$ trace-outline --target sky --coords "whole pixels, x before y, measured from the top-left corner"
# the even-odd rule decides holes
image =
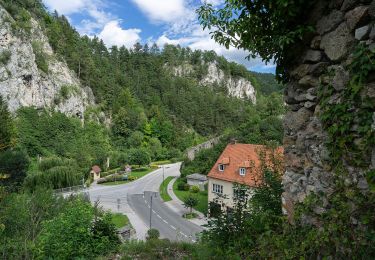
[[[212,50],[230,60],[242,64],[249,70],[260,72],[269,72],[274,73],[276,67],[272,64],[265,64],[258,58],[248,60],[244,58],[249,54],[245,51],[231,47],[228,49],[216,43],[210,36],[209,31],[204,31],[199,24],[195,11],[203,2],[207,2],[219,7],[223,0],[43,0],[44,4],[51,12],[55,10],[60,14],[64,14],[81,35],[87,35],[91,37],[95,35],[102,39],[108,48],[114,45],[120,46],[124,45],[130,49],[137,42],[151,44],[155,42],[161,47],[166,43],[173,44],[179,44],[184,47],[190,47],[191,49]]]

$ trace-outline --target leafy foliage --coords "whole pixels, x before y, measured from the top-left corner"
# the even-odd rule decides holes
[[[327,144],[334,167],[343,160],[349,162],[352,166],[363,167],[370,163],[364,158],[369,158],[372,148],[375,144],[375,134],[371,127],[373,120],[372,118],[375,108],[373,100],[366,96],[361,92],[368,76],[375,71],[375,53],[371,51],[363,45],[359,45],[356,50],[353,56],[353,60],[349,67],[351,75],[351,80],[348,87],[340,94],[341,102],[330,102],[330,97],[334,90],[332,85],[320,89],[320,103],[322,108],[321,119],[325,128],[330,136]],[[356,131],[353,131],[353,125],[358,125]]]
[[[190,209],[190,213],[192,213],[193,206],[194,207],[198,205],[198,199],[191,193],[189,193],[189,195],[185,197],[183,201],[184,205],[184,207],[188,208]]]
[[[160,232],[156,229],[152,229],[154,228],[150,229],[147,232],[147,240],[149,240],[158,239],[160,236]]]
[[[111,220],[111,215],[100,213],[87,202],[80,200],[67,203],[66,207],[54,218],[43,223],[42,228],[37,241],[37,258],[58,258],[62,259],[75,258],[91,258],[100,255],[104,255],[114,249],[119,242],[119,240],[115,232],[115,227]]]
[[[0,57],[0,63],[4,65],[6,65],[10,59],[11,57],[11,52],[8,50],[3,50],[2,52],[1,50]]]
[[[304,14],[308,13],[311,1],[302,0],[292,1],[285,0],[277,1],[260,0],[250,1],[237,0],[231,1],[227,0],[221,8],[216,9],[209,3],[205,4],[197,10],[200,21],[204,28],[212,30],[212,38],[217,42],[223,45],[227,48],[231,45],[238,48],[242,48],[250,52],[250,57],[260,56],[264,61],[269,62],[275,61],[277,65],[277,74],[284,77],[283,66],[287,56],[287,52],[294,42],[301,40],[306,32],[313,30],[306,23]]]
[[[7,107],[7,103],[3,100],[1,96],[0,97],[0,126],[1,124],[0,133],[0,151],[11,147],[13,142],[12,138],[14,137],[14,128],[13,121]]]
[[[29,158],[25,152],[17,149],[12,150],[11,148],[0,153],[0,186],[6,187],[6,191],[15,191],[19,189],[22,185],[23,181],[26,176],[26,174],[29,164]]]
[[[33,42],[32,43],[33,50],[35,57],[35,61],[37,65],[38,69],[39,69],[45,73],[48,73],[48,67],[47,56],[44,52],[43,47],[42,47],[40,42],[35,41]]]

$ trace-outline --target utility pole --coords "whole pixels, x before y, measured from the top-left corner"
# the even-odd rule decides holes
[[[150,230],[152,227],[152,200],[153,202],[152,192],[150,198],[151,198],[150,205]]]
[[[164,184],[165,177],[164,176],[164,172],[165,168],[163,164],[163,182]]]

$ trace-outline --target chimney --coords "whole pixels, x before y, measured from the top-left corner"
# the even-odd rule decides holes
[[[237,142],[238,141],[234,138],[232,138],[230,142],[230,144],[236,144]]]

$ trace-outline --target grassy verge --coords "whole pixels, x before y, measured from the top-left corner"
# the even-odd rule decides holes
[[[166,201],[171,201],[172,199],[169,195],[167,189],[169,182],[174,178],[171,176],[167,177],[161,184],[159,190],[160,195],[163,200],[163,201],[168,202]]]
[[[164,160],[162,161],[156,161],[151,163],[151,165],[156,165],[156,166],[168,164],[173,163],[169,160]]]
[[[123,214],[119,213],[113,213],[112,216],[112,223],[117,227],[115,228],[120,228],[125,226],[129,224],[129,220],[127,216]]]
[[[155,170],[157,168],[151,167],[147,168],[134,169],[129,175],[128,173],[129,178],[131,176],[135,178],[136,179],[138,179],[142,177]],[[130,180],[122,180],[118,181],[114,181],[110,182],[100,183],[100,185],[117,185],[124,184],[132,181]]]
[[[207,215],[208,207],[208,198],[207,191],[201,191],[198,193],[192,193],[197,197],[198,201],[198,205],[194,207],[194,209],[206,215]],[[180,178],[174,183],[173,188],[173,190],[176,196],[182,201],[183,201],[185,197],[187,197],[190,191],[184,191],[178,190],[178,183],[182,182]]]

